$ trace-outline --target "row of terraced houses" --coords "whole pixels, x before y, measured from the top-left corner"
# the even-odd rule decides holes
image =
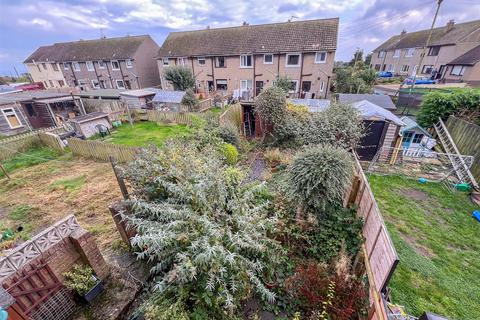
[[[173,65],[179,65],[191,68],[196,78],[196,92],[224,91],[240,98],[251,99],[260,93],[263,88],[273,85],[278,77],[289,77],[293,82],[292,96],[307,98],[327,98],[333,75],[333,66],[337,44],[339,20],[335,18],[257,25],[244,24],[238,27],[222,28],[170,33],[160,48],[149,35],[74,41],[40,47],[23,62],[34,82],[41,82],[47,88],[73,87],[81,90],[98,89],[138,89],[148,87],[161,87],[165,89],[173,89],[163,76],[165,69]],[[414,73],[434,78],[444,82],[464,82],[480,86],[480,20],[456,24],[452,20],[445,26],[434,29],[431,43],[420,67],[419,62],[429,31],[404,32],[391,38],[374,50],[371,67],[379,71],[390,71],[396,74],[408,76]]]

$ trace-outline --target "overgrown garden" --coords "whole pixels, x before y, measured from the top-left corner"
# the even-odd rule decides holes
[[[287,105],[284,89],[274,87],[264,90],[255,103],[255,110],[262,119],[266,134],[254,152],[264,153],[267,166],[264,181],[248,182],[249,166],[244,160],[253,145],[244,141],[233,127],[221,127],[214,121],[200,121],[195,135],[168,142],[161,149],[147,148],[131,163],[123,167],[122,174],[131,188],[131,198],[125,201],[123,218],[136,234],[130,241],[138,257],[151,264],[151,280],[144,295],[144,302],[137,311],[147,319],[260,319],[265,312],[287,319],[355,319],[365,313],[368,295],[360,254],[362,221],[356,218],[354,210],[342,208],[343,194],[353,175],[353,158],[349,150],[357,144],[363,132],[360,118],[351,107],[337,105],[317,114],[308,113],[304,107]]]

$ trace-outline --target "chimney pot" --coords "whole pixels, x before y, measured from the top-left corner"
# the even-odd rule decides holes
[[[452,18],[451,21],[450,19],[446,26],[446,32],[448,32],[452,30],[454,28],[455,22]]]
[[[408,32],[404,29],[403,29],[400,35],[402,37]]]

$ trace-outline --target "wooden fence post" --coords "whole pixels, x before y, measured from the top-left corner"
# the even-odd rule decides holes
[[[118,184],[124,199],[126,200],[129,199],[128,189],[127,188],[125,184],[124,180],[118,173],[116,169],[116,163],[115,159],[111,156],[109,156],[110,161],[112,166],[113,171],[117,180]]]
[[[3,173],[8,179],[11,179],[6,170],[0,162],[0,169]]]

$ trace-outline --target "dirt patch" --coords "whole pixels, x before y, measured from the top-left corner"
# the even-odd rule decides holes
[[[424,246],[418,243],[416,238],[412,236],[401,233],[401,237],[419,254],[427,258],[431,258],[436,256],[434,252],[431,249]]]
[[[428,200],[429,198],[428,194],[426,192],[416,189],[401,189],[402,194],[409,198],[416,200]]]
[[[16,171],[11,174],[11,180],[6,179],[0,180],[0,208],[4,208],[7,212],[20,205],[29,205],[35,210],[35,217],[27,217],[27,222],[32,224],[34,234],[70,214],[74,214],[82,227],[86,229],[96,236],[97,242],[101,250],[109,250],[110,245],[120,237],[116,230],[115,225],[108,210],[108,205],[121,198],[120,192],[110,165],[106,163],[100,163],[83,159],[69,159],[60,161],[51,161],[28,168]],[[81,182],[73,189],[58,187],[52,188],[52,184],[58,181],[74,180],[79,177],[84,177]],[[8,221],[2,217],[3,222],[8,225],[19,222]]]

